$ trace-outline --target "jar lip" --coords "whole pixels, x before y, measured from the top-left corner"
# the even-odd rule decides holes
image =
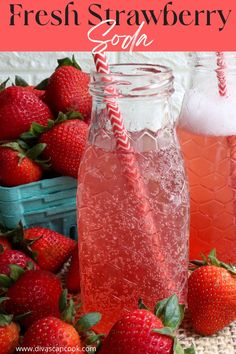
[[[218,69],[217,59],[219,53],[222,53],[222,55],[224,62],[224,69],[228,71],[235,70],[236,66],[236,52],[220,52],[212,51],[210,52],[190,52],[189,55],[189,60],[190,68],[202,70],[214,70]]]
[[[166,76],[166,75],[170,77],[171,79],[173,76],[173,70],[169,67],[157,64],[135,63],[123,63],[121,64],[111,64],[110,67],[111,72],[110,74],[100,73],[94,70],[91,71],[91,75],[95,78],[104,77],[110,77],[112,76],[113,78],[120,77],[128,78],[131,77],[136,78],[145,76],[145,78],[149,76],[153,78],[157,78],[163,75]],[[127,68],[134,69],[130,72],[120,71],[115,71],[112,69],[116,68],[114,69],[123,68]]]

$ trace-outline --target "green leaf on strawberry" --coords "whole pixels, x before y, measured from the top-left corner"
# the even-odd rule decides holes
[[[43,91],[47,88],[49,80],[49,78],[47,78],[43,80],[34,88],[37,90]]]
[[[69,57],[68,57],[61,59],[58,60],[58,67],[56,69],[63,66],[70,66],[74,67],[79,70],[81,70],[81,68],[77,62],[74,55],[73,55],[71,60]]]
[[[174,343],[173,350],[173,354],[196,354],[196,353],[195,349],[193,345],[191,347],[184,349],[183,348],[180,343],[177,339],[178,338],[175,338]]]
[[[0,274],[0,288],[3,290],[5,290],[9,288],[13,283],[12,279],[8,276],[4,274]]]
[[[202,255],[203,260],[194,260],[190,261],[190,270],[194,270],[202,266],[205,266],[210,265],[226,269],[227,270],[231,273],[235,275],[236,275],[236,267],[231,264],[228,264],[218,260],[215,249],[213,249],[209,254],[207,258],[205,255]]]
[[[15,77],[15,86],[17,86],[26,87],[30,85],[21,77],[17,75]]]
[[[24,273],[25,272],[23,268],[15,264],[11,264],[10,266],[9,264],[10,272],[10,278],[14,281],[12,282],[16,282]]]
[[[75,326],[78,332],[82,332],[86,331],[90,329],[94,326],[99,322],[100,322],[101,318],[101,314],[97,312],[91,312],[81,317],[77,322]]]
[[[13,315],[1,314],[0,315],[0,327],[4,327],[8,325],[12,322],[13,318]]]
[[[1,83],[0,86],[0,91],[3,91],[5,89],[7,84],[10,79],[9,77],[8,79]]]
[[[142,299],[139,299],[138,302],[138,308],[140,309],[144,309],[149,310],[147,306],[144,304]]]
[[[81,114],[81,113],[73,111],[71,112],[67,112],[66,114],[61,112],[58,113],[57,119],[53,120],[48,120],[48,122],[47,126],[44,126],[37,123],[32,123],[29,131],[22,134],[21,135],[20,139],[24,142],[29,143],[36,141],[40,136],[40,135],[49,131],[55,126],[69,120],[78,119],[84,120]]]
[[[13,150],[14,151],[18,152],[19,162],[20,166],[23,160],[23,159],[27,158],[35,162],[43,168],[45,169],[49,168],[49,160],[43,160],[38,157],[42,154],[46,147],[46,144],[42,143],[39,143],[30,148],[28,144],[26,143],[21,139],[17,141],[7,143],[0,145],[3,147],[7,147]]]
[[[159,302],[155,307],[154,312],[157,317],[161,319],[165,327],[168,327],[174,330],[178,328],[182,321],[184,316],[184,305],[179,304],[178,299],[178,298],[175,294],[170,297]]]

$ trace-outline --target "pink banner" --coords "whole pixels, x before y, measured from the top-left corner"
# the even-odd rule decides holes
[[[126,1],[122,0],[118,2],[105,0],[84,1],[80,0],[59,0],[55,1],[49,0],[3,0],[0,5],[0,32],[1,38],[0,51],[7,51],[15,50],[20,51],[30,50],[35,51],[99,51],[103,49],[110,51],[199,51],[236,50],[235,34],[236,16],[236,0],[171,0],[148,1],[144,0]]]

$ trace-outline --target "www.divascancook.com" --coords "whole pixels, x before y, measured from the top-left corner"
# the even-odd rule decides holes
[[[96,349],[97,348],[92,346],[90,347],[82,347],[76,346],[72,347],[66,346],[68,347],[56,346],[37,346],[35,347],[16,347],[16,352],[23,353],[31,353],[29,352],[35,353],[39,352],[52,353],[60,353],[64,352],[73,353],[95,353]]]

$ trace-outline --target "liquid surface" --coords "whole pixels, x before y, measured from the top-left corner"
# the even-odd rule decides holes
[[[178,129],[178,134],[185,160],[189,180],[191,201],[190,253],[190,257],[195,259],[199,257],[201,253],[208,253],[211,249],[216,248],[219,258],[227,262],[236,263],[236,158],[236,137],[198,135],[182,129]]]
[[[188,214],[189,208],[188,191],[181,156],[172,137],[166,138],[163,133],[155,137],[152,132],[139,138],[139,143],[142,152],[134,154],[131,159],[137,162],[143,187],[141,192],[132,187],[132,181],[125,176],[121,157],[115,152],[110,152],[96,146],[88,145],[79,174],[79,191],[78,195],[79,215],[80,257],[82,292],[82,300],[84,307],[84,311],[100,311],[103,316],[102,323],[96,328],[102,332],[108,332],[111,327],[121,316],[124,311],[136,309],[139,297],[149,306],[153,308],[157,301],[161,299],[176,293],[183,303],[186,298],[186,291],[188,256],[188,231],[189,221]],[[158,145],[158,149],[151,148]],[[143,206],[146,208],[144,213]]]

